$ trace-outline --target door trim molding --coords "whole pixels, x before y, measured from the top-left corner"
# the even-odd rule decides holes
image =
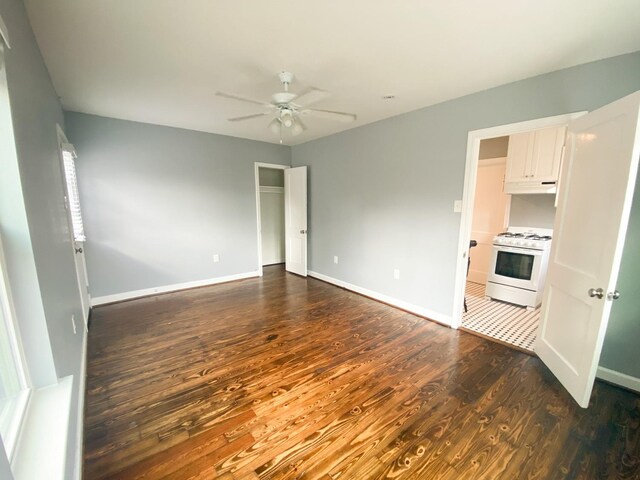
[[[640,392],[640,378],[635,377],[612,370],[599,365],[596,376],[597,378],[616,385],[638,392]]]
[[[262,247],[261,224],[261,207],[260,198],[261,188],[259,184],[259,168],[267,168],[285,170],[292,167],[288,165],[275,164],[259,162],[254,162],[254,172],[256,204],[256,216],[257,238],[257,268],[258,276],[263,277],[263,262]],[[282,192],[284,192],[284,188],[282,186]]]
[[[451,327],[456,329],[460,326],[462,318],[466,276],[468,247],[471,236],[471,231],[479,158],[480,140],[520,133],[550,127],[566,125],[569,121],[584,115],[589,112],[582,111],[573,113],[542,118],[492,127],[478,130],[469,131],[468,135],[463,194],[456,265],[456,270],[454,288],[453,307],[451,321]]]

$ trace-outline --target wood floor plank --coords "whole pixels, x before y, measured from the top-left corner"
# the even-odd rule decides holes
[[[267,267],[264,277],[151,297],[95,308],[89,338],[84,451],[84,479],[223,479],[230,480],[281,479],[461,479],[640,478],[640,396],[597,382],[589,410],[580,409],[537,358],[429,321],[319,281],[286,274],[281,267]]]

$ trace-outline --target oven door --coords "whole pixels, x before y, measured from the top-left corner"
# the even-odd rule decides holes
[[[488,281],[495,283],[521,288],[533,291],[538,291],[539,285],[540,273],[543,255],[542,251],[514,247],[498,246],[494,245],[492,250],[491,267],[488,277]]]

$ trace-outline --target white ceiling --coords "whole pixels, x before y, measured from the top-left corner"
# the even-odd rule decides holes
[[[483,0],[266,0],[26,0],[29,16],[57,92],[66,110],[217,133],[277,143],[279,139],[266,127],[270,119],[264,117],[242,122],[228,122],[225,118],[260,112],[260,107],[214,96],[218,90],[264,100],[280,88],[276,73],[288,69],[297,75],[292,91],[313,86],[333,93],[314,107],[356,113],[359,119],[352,125],[305,117],[309,130],[297,138],[284,137],[284,144],[296,144],[509,82],[571,66],[640,49],[640,0]],[[395,100],[381,100],[384,94],[396,94]]]

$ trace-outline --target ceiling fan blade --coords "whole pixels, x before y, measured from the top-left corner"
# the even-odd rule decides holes
[[[267,113],[256,113],[258,114],[254,114],[237,117],[229,118],[228,117],[228,121],[241,121],[259,117],[267,115]]]
[[[343,112],[325,110],[313,109],[307,109],[301,112],[301,113],[315,116],[319,118],[324,118],[338,121],[347,123],[355,121],[357,119],[357,115],[355,114]]]
[[[264,106],[269,107],[272,105],[269,103],[264,102],[239,96],[218,91],[215,95],[220,97],[232,99]]]
[[[310,87],[294,98],[293,102],[300,107],[305,107],[313,104],[326,98],[330,95],[328,92],[312,87]]]

